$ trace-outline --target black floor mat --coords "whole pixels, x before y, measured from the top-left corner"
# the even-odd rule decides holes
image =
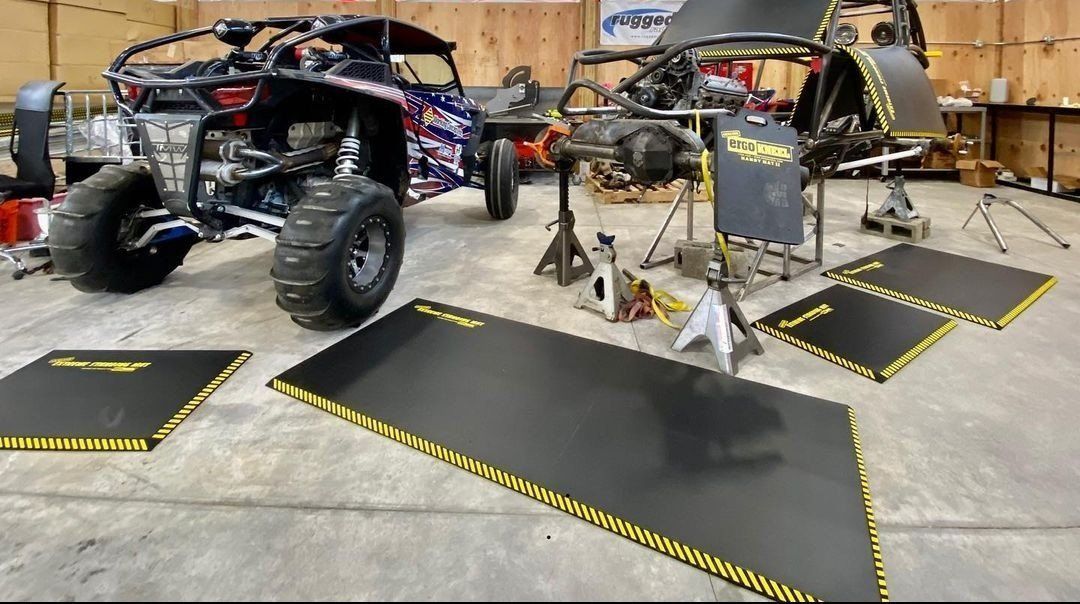
[[[1056,277],[907,244],[901,244],[825,272],[826,277],[886,295],[989,327],[1001,330],[1056,283]]]
[[[124,351],[58,350],[49,353],[0,380],[0,449],[15,449],[82,451],[149,451],[168,435],[219,386],[252,355],[242,351],[162,351],[132,350]]]
[[[835,285],[788,306],[757,321],[752,325],[766,333],[873,380],[883,383],[956,326],[953,320],[887,299],[840,285]]]
[[[758,593],[780,601],[876,600],[887,595],[853,410],[845,406],[617,347],[433,302],[416,300],[277,377],[269,386],[375,432]]]

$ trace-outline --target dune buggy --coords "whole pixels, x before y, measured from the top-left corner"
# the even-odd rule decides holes
[[[182,263],[193,243],[260,236],[276,242],[272,273],[279,305],[302,327],[326,330],[358,325],[375,312],[395,283],[404,253],[403,205],[464,186],[484,189],[488,213],[499,221],[513,216],[517,204],[518,162],[513,142],[484,139],[484,107],[466,97],[451,54],[455,45],[413,25],[383,17],[323,16],[266,19],[262,21],[221,20],[212,26],[163,37],[125,49],[104,73],[123,113],[133,122],[145,161],[109,166],[75,186],[55,213],[49,243],[56,270],[84,292],[133,292],[158,284]],[[135,64],[131,58],[146,51],[211,35],[229,49],[220,57],[169,64]]]

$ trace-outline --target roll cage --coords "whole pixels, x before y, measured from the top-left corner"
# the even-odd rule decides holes
[[[628,50],[591,49],[575,52],[570,65],[567,87],[558,104],[558,111],[572,116],[624,114],[651,119],[691,119],[729,112],[723,109],[697,110],[656,110],[636,103],[624,93],[679,54],[689,50],[698,50],[702,63],[723,63],[742,60],[780,60],[810,66],[818,63],[821,76],[817,78],[809,131],[800,135],[821,144],[847,145],[884,138],[884,132],[876,131],[836,135],[827,141],[819,140],[835,96],[826,90],[829,70],[837,48],[835,33],[841,19],[864,15],[889,14],[896,34],[893,46],[916,47],[925,52],[926,43],[914,0],[823,0],[824,15],[813,38],[787,33],[735,31],[710,35],[693,35],[701,31],[722,31],[726,28],[724,11],[743,10],[743,22],[752,22],[761,9],[758,0],[744,0],[722,3],[705,0],[688,0],[663,36],[651,46]],[[577,67],[617,62],[628,61],[640,66],[638,70],[610,90],[591,80],[577,78]],[[574,108],[568,106],[575,92],[581,89],[592,91],[614,106]],[[712,22],[697,17],[714,13]],[[684,20],[680,23],[677,19],[689,9]]]
[[[205,113],[204,120],[247,111],[262,99],[269,80],[278,76],[281,69],[296,69],[284,63],[299,45],[316,40],[345,47],[367,45],[377,48],[381,60],[389,64],[395,54],[423,54],[436,56],[447,62],[452,74],[452,82],[443,88],[454,88],[464,97],[464,91],[452,54],[457,44],[444,40],[420,27],[387,17],[343,16],[333,15],[275,18],[249,22],[257,34],[265,30],[278,30],[251,56],[257,58],[254,70],[240,73],[178,79],[142,76],[131,73],[128,61],[138,53],[203,36],[214,34],[214,26],[209,26],[177,33],[134,45],[124,50],[103,73],[119,105],[129,114],[138,113],[158,90],[184,90]],[[219,107],[208,93],[223,86],[255,85],[254,92],[245,104],[232,107]],[[138,88],[138,93],[127,100],[120,88],[121,84]]]

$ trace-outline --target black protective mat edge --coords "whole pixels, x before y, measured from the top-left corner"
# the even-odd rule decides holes
[[[798,347],[814,355],[882,384],[958,325],[955,321],[949,320],[948,322],[925,338],[916,345],[892,362],[880,372],[876,372],[871,369],[828,351],[803,340],[792,336],[776,329],[759,321],[754,322],[752,326],[767,334],[787,343]]]
[[[561,511],[572,515],[648,548],[766,597],[782,602],[813,602],[821,599],[750,570],[722,560],[703,551],[675,541],[625,520],[472,458],[358,412],[345,406],[275,378],[266,385],[286,395],[397,442]],[[889,601],[880,546],[854,409],[848,406],[851,434],[860,482],[875,569],[881,601]]]
[[[238,357],[209,382],[206,386],[178,411],[150,438],[89,438],[4,436],[0,435],[0,450],[41,450],[64,451],[131,451],[146,452],[152,450],[217,389],[241,366],[252,356],[252,352],[242,351]]]
[[[835,280],[857,287],[898,299],[988,327],[1000,330],[1010,323],[1058,282],[1057,277],[1051,277],[1019,304],[999,319],[992,319],[975,315],[907,294],[856,279],[827,270],[823,275]]]

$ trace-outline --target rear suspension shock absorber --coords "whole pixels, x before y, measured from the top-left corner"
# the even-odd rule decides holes
[[[360,117],[358,108],[353,107],[345,134],[340,143],[336,160],[334,180],[341,180],[357,174],[360,169],[361,150],[360,129]]]

